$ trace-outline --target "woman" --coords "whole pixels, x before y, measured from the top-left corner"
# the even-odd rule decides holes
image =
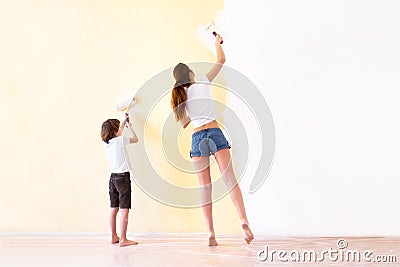
[[[212,188],[209,163],[209,156],[214,154],[224,181],[230,192],[231,198],[240,218],[245,236],[245,241],[249,244],[254,238],[249,226],[246,214],[242,195],[231,164],[231,156],[229,150],[230,146],[216,122],[217,114],[211,98],[210,84],[221,70],[225,60],[225,56],[221,44],[223,40],[221,36],[216,35],[215,45],[217,53],[217,61],[205,76],[205,77],[198,82],[195,81],[195,74],[187,65],[180,63],[174,68],[173,73],[176,82],[172,90],[171,105],[174,111],[176,120],[181,123],[185,129],[191,121],[194,126],[194,132],[192,136],[192,148],[190,153],[196,170],[201,188],[201,193],[202,209],[209,235],[209,246],[217,246],[218,244],[215,238],[212,215],[212,202],[211,198]]]

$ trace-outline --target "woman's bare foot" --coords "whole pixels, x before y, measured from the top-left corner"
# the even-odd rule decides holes
[[[210,235],[209,238],[209,242],[208,246],[218,246],[218,244],[215,238],[215,235]]]
[[[243,231],[244,229],[245,236],[244,238],[247,244],[250,244],[251,242],[254,238],[253,233],[252,233],[250,228],[247,223],[243,223],[242,226]]]
[[[138,242],[126,239],[124,240],[120,240],[119,245],[121,247],[135,245],[139,244],[138,243]]]
[[[121,239],[117,236],[112,236],[111,244],[115,244],[119,243],[119,239]]]

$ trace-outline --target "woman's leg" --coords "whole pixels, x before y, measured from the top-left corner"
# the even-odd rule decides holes
[[[215,155],[222,177],[226,185],[230,191],[230,195],[233,203],[237,211],[239,216],[242,223],[242,228],[245,233],[245,239],[247,243],[250,243],[254,237],[249,227],[249,223],[247,217],[241,191],[236,179],[232,166],[231,161],[231,157],[229,149],[223,149],[216,152]]]
[[[209,162],[209,157],[193,157],[193,161],[195,168],[199,181],[201,188],[201,200],[202,210],[206,225],[207,230],[209,234],[209,246],[217,246],[218,244],[215,238],[215,234],[213,225],[212,208],[212,188],[210,171]]]

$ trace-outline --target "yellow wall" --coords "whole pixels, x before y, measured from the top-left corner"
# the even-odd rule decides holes
[[[127,88],[138,88],[148,79],[159,72],[180,62],[201,61],[213,61],[214,57],[196,38],[196,28],[215,18],[217,12],[223,8],[223,0],[193,1],[178,0],[170,1],[95,1],[44,0],[40,1],[4,1],[0,3],[0,26],[1,30],[0,71],[1,156],[0,161],[1,175],[0,228],[1,232],[108,232],[108,166],[99,134],[101,122],[110,117],[122,117],[114,109],[115,99],[127,93]],[[201,209],[181,209],[168,207],[153,200],[134,187],[134,201],[129,228],[129,232],[205,232]],[[218,233],[238,232],[238,219],[228,196],[215,204],[215,226]]]

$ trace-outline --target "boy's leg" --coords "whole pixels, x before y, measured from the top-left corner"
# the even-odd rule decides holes
[[[119,245],[122,247],[125,246],[136,245],[139,243],[135,241],[128,240],[126,236],[127,231],[128,219],[129,213],[129,209],[127,208],[121,208],[121,218],[120,220],[121,236]]]
[[[111,244],[115,244],[119,242],[119,238],[116,231],[116,219],[119,208],[117,207],[115,208],[111,208],[109,220],[112,237],[111,242]]]
[[[121,175],[121,178],[115,180],[115,185],[118,192],[119,197],[120,219],[120,229],[121,233],[119,243],[120,247],[134,245],[139,243],[135,241],[128,240],[126,236],[127,232],[128,218],[129,214],[129,210],[131,207],[131,184],[129,172]]]
[[[109,220],[112,238],[111,239],[111,244],[115,244],[119,242],[119,238],[116,231],[116,220],[117,214],[119,210],[119,195],[116,187],[115,186],[113,176],[115,175],[113,174],[112,173],[109,182],[109,186],[110,206],[111,206]]]

